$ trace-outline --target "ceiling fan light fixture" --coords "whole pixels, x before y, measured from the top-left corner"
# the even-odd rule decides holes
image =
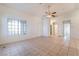
[[[48,4],[48,8],[46,13],[45,11],[46,17],[51,18],[52,17],[56,17],[56,11],[52,12],[51,13],[50,6]]]
[[[52,15],[48,15],[46,16],[50,18],[51,16]]]

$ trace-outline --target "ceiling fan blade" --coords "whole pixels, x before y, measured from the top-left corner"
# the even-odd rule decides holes
[[[57,17],[54,15],[52,15],[52,17]]]
[[[56,14],[56,12],[51,13],[54,14]]]

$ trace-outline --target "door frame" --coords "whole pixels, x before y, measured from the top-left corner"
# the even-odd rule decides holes
[[[71,21],[70,20],[67,20],[63,21],[63,38],[64,36],[64,23],[70,23],[70,40],[71,38]]]

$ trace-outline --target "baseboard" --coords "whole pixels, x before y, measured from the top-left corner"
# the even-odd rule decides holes
[[[11,42],[5,43],[0,44],[0,47],[4,46],[8,44],[11,44],[23,41],[36,38],[43,37],[41,36],[35,36],[37,37],[32,37],[27,39],[15,41]]]

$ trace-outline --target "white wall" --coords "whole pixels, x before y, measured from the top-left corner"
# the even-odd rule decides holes
[[[21,13],[21,12],[14,9],[8,7],[0,6],[0,37],[1,35],[0,40],[0,44],[8,43],[17,41],[22,40],[29,39],[30,38],[37,37],[42,35],[42,30],[41,19],[35,16],[29,15],[30,14]],[[3,25],[5,25],[4,19],[6,19],[6,17],[17,17],[27,21],[27,34],[22,36],[23,35],[19,36],[8,36],[4,34],[3,29],[4,29]]]
[[[42,20],[42,35],[45,36],[49,36],[50,34],[50,22],[48,18],[47,17],[43,17]]]
[[[74,38],[79,39],[79,9],[75,10],[72,14],[71,12],[70,17],[69,19],[71,20],[71,34],[72,38]]]
[[[54,18],[56,19],[56,22],[58,26],[58,31],[57,35],[59,36],[63,36],[63,20],[64,20],[63,16],[61,17],[62,16]]]
[[[57,23],[58,21],[58,26],[59,30],[58,28],[59,35],[62,35],[63,37],[63,21],[70,20],[71,22],[71,39],[79,39],[79,9],[76,9],[72,11],[66,14],[65,14],[62,16],[56,19],[58,20]]]

